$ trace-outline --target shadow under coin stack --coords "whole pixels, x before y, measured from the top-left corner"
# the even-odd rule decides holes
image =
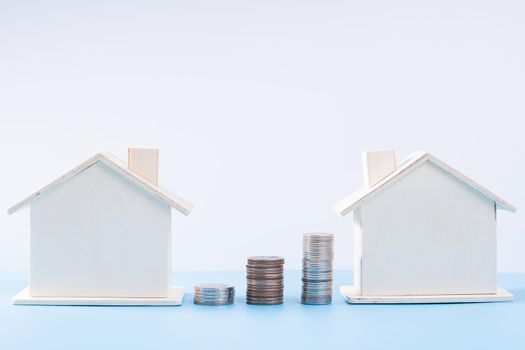
[[[194,304],[203,305],[226,305],[233,304],[234,300],[235,292],[233,285],[225,284],[211,283],[209,284],[201,284],[195,286]]]
[[[303,285],[302,289],[301,302],[304,304],[328,304],[332,302],[333,260],[333,234],[314,233],[312,234],[305,234],[303,238],[303,275],[302,279]]]
[[[284,258],[276,256],[256,256],[248,258],[247,265],[247,286],[246,299],[248,304],[261,305],[275,305],[283,303],[284,277]]]

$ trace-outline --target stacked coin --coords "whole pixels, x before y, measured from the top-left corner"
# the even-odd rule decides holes
[[[274,305],[283,303],[284,278],[283,274],[284,270],[284,258],[276,256],[256,256],[248,258],[247,267],[247,287],[246,298],[248,304],[265,305]]]
[[[224,305],[233,304],[234,300],[235,291],[233,285],[212,283],[213,284],[201,284],[195,286],[194,304],[205,305]]]
[[[332,265],[333,259],[333,234],[315,233],[310,234],[305,234],[303,238],[303,275],[302,279],[303,285],[302,289],[301,302],[305,304],[329,304],[332,300],[332,293],[333,269]]]

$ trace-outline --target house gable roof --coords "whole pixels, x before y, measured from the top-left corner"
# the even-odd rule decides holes
[[[11,207],[7,210],[8,214],[12,214],[22,208],[39,198],[49,191],[69,180],[97,162],[101,162],[107,165],[116,172],[118,172],[151,194],[185,215],[189,215],[193,208],[191,203],[152,184],[136,173],[127,168],[127,164],[122,161],[110,153],[99,153],[85,161],[65,174],[55,180]]]
[[[375,195],[388,186],[394,183],[410,172],[414,170],[427,161],[429,161],[479,192],[486,197],[495,202],[498,208],[514,212],[517,209],[512,205],[473,180],[456,170],[449,165],[427,152],[418,152],[413,154],[401,162],[395,170],[375,185],[368,187],[362,187],[336,204],[333,208],[339,215],[344,216],[361,206]]]

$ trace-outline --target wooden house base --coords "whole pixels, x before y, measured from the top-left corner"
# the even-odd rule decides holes
[[[53,305],[88,306],[92,305],[107,306],[173,306],[182,305],[184,294],[184,287],[172,287],[169,292],[168,297],[162,298],[163,297],[141,298],[138,297],[134,298],[129,297],[125,298],[111,297],[112,298],[82,297],[30,297],[28,287],[26,287],[14,297],[12,301],[14,305]]]
[[[427,295],[393,296],[367,296],[359,295],[357,290],[353,285],[340,286],[340,292],[348,303],[353,304],[410,304],[433,303],[462,303],[485,302],[492,302],[513,301],[513,294],[498,286],[497,292],[493,294],[474,294],[452,295]]]

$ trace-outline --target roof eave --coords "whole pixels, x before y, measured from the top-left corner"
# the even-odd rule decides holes
[[[123,162],[109,153],[97,153],[68,172],[14,205],[7,210],[9,216],[28,205],[35,200],[48,191],[73,177],[87,168],[99,161],[100,161],[114,169],[123,173],[131,178],[134,182],[138,184],[146,190],[153,193],[160,200],[188,217],[193,209],[193,204],[176,195],[170,194],[166,194],[167,191],[163,190],[151,184],[146,180],[127,168]]]
[[[483,196],[493,201],[499,209],[506,210],[512,212],[516,212],[517,208],[511,204],[471,179],[461,173],[446,163],[440,160],[428,152],[417,152],[407,158],[413,160],[403,166],[404,161],[402,161],[397,169],[375,185],[365,190],[361,196],[359,192],[363,191],[362,187],[336,204],[333,209],[338,215],[344,217],[357,208],[361,206],[376,195],[380,191],[382,187],[388,186],[389,184],[402,178],[404,173],[409,173],[427,160],[435,164],[439,167],[455,176],[458,180],[462,181],[479,192]]]

